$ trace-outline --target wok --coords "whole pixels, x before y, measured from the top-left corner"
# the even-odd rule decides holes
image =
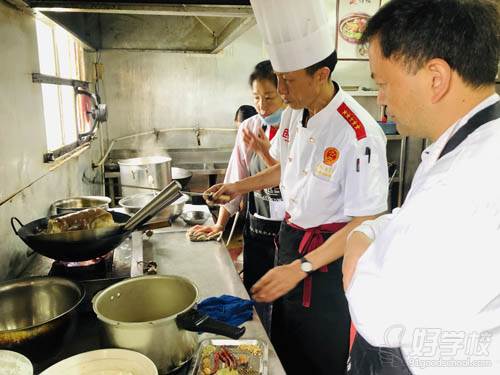
[[[136,229],[149,229],[150,227],[144,224],[163,208],[169,205],[181,196],[179,183],[173,181],[166,187],[153,199],[132,217],[118,212],[110,212],[117,225],[109,227],[95,229],[70,231],[52,234],[45,233],[49,219],[45,218],[36,220],[24,225],[15,217],[11,218],[11,224],[14,231],[31,249],[49,258],[62,261],[80,261],[89,260],[105,254],[116,247]],[[15,224],[22,226],[17,230]]]

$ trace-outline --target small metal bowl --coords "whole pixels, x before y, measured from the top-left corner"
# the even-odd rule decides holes
[[[209,213],[205,211],[187,211],[181,215],[182,220],[187,224],[192,225],[198,225],[202,224],[206,222],[210,216],[210,213]]]
[[[158,194],[155,192],[151,192],[149,193],[141,193],[130,196],[123,198],[118,202],[120,206],[124,208],[127,213],[132,215],[136,213],[154,198]],[[168,220],[172,222],[176,220],[181,214],[185,203],[189,200],[188,196],[182,193],[182,196],[175,201],[170,205],[164,208],[151,219],[156,220]]]
[[[90,208],[101,208],[107,210],[111,201],[110,197],[100,196],[83,196],[79,197],[73,197],[59,200],[52,203],[49,209],[52,216],[53,215],[66,214]]]

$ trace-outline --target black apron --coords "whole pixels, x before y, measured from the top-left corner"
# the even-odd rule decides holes
[[[344,375],[348,356],[350,325],[350,319],[347,301],[343,290],[342,277],[342,258],[329,264],[327,272],[315,272],[311,275],[313,282],[311,294],[311,303],[308,308],[303,305],[304,282],[299,283],[299,285],[274,303],[272,319],[272,342],[283,365],[288,375],[300,374],[305,375]],[[299,245],[305,232],[282,222],[279,241],[278,264],[288,264],[299,258]],[[322,233],[325,240],[333,233]]]
[[[350,375],[411,375],[411,372],[405,362],[400,348],[375,347],[371,345],[357,333],[350,355],[347,374]],[[493,120],[500,118],[500,100],[495,103],[485,108],[474,115],[450,138],[440,154],[438,160],[452,151],[459,145],[473,132],[481,126]]]
[[[276,221],[261,219],[254,216],[256,213],[264,217],[270,217],[271,215],[269,203],[271,200],[282,201],[280,190],[277,187],[249,193],[247,201],[247,210],[245,224],[243,231],[243,281],[245,288],[249,291],[251,287],[275,265],[277,235],[280,229],[281,221]],[[256,303],[255,308],[267,333],[270,334],[271,320],[271,304],[263,303]],[[267,168],[264,162],[258,155],[254,153],[250,161],[249,170],[251,176]]]

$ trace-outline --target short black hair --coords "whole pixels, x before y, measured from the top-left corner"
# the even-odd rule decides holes
[[[360,41],[365,44],[377,36],[384,58],[401,59],[410,72],[415,72],[431,59],[438,58],[444,59],[455,72],[467,83],[473,87],[478,87],[494,83],[498,69],[500,33],[499,8],[492,0],[392,0],[381,8],[369,21]]]
[[[307,74],[311,76],[318,70],[324,67],[328,67],[330,69],[329,80],[335,68],[337,63],[337,53],[338,52],[334,51],[330,55],[323,60],[306,68],[305,69]]]
[[[242,122],[247,119],[257,114],[256,110],[253,106],[249,105],[242,105],[236,110],[234,121]]]
[[[255,80],[270,80],[277,88],[277,78],[272,67],[270,60],[265,60],[260,62],[255,66],[253,71],[250,75],[249,80],[249,85],[252,86]]]

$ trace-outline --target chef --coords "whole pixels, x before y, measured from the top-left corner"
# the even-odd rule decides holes
[[[370,19],[363,37],[369,44],[370,66],[374,80],[379,84],[379,100],[394,118],[401,133],[429,139],[433,142],[422,154],[422,159],[405,202],[398,211],[364,223],[350,234],[344,258],[344,276],[352,319],[358,331],[351,353],[348,375],[500,375],[500,172],[500,96],[494,91],[499,59],[499,5],[483,0],[401,0],[388,3]],[[447,32],[437,33],[435,25]]]
[[[281,298],[274,303],[272,323],[272,341],[288,374],[344,374],[348,353],[350,318],[342,285],[341,264],[346,235],[361,222],[385,211],[387,207],[388,172],[385,151],[386,139],[381,129],[373,118],[330,77],[338,60],[334,48],[334,36],[327,19],[322,0],[253,0],[251,2],[263,40],[278,79],[278,91],[289,108],[283,112],[276,142],[272,144],[271,155],[280,162],[258,174],[235,183],[215,186],[208,190],[215,193],[214,199],[224,193],[233,196],[279,184],[285,202],[287,215],[281,225],[279,237],[278,265],[257,282],[252,289],[254,300],[269,302]]]

